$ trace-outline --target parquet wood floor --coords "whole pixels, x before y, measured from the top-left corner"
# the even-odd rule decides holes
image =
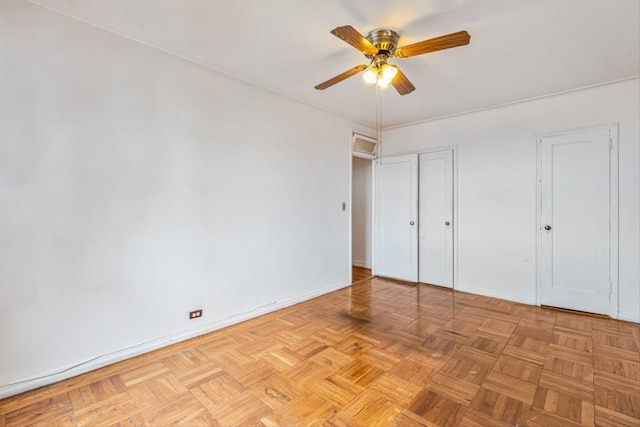
[[[372,273],[371,269],[353,266],[352,269],[352,283],[358,283],[364,280],[372,278]]]
[[[0,426],[48,425],[191,426],[227,425],[294,426],[303,425],[350,426],[408,426],[427,425],[502,426],[517,425],[540,426],[640,426],[640,325],[561,312],[422,285],[413,286],[376,278],[307,302],[23,394],[0,400]]]

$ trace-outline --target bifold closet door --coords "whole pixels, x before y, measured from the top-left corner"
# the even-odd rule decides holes
[[[374,229],[375,233],[374,244],[374,274],[381,276],[416,282],[418,281],[418,155],[408,155],[380,159],[374,163],[375,167],[375,208]]]
[[[419,158],[419,281],[425,283],[452,288],[453,284],[453,149],[440,151],[422,154]]]

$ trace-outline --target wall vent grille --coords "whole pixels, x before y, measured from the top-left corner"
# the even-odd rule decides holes
[[[352,152],[353,156],[369,159],[376,159],[377,140],[371,137],[356,133],[353,133],[352,140]]]

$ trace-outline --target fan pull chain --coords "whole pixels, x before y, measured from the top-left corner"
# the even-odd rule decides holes
[[[381,164],[382,154],[382,122],[381,124],[382,116],[381,93],[381,88],[376,84],[376,136],[378,148],[378,154],[377,158],[378,160],[378,164]]]

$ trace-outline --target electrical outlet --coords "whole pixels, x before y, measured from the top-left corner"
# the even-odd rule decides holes
[[[189,319],[193,319],[202,317],[202,313],[203,313],[202,309],[197,309],[199,310],[191,311],[189,314]]]

